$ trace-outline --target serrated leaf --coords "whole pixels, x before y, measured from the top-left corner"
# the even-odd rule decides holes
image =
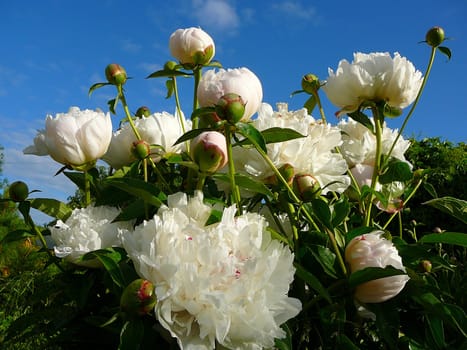
[[[267,153],[266,143],[263,136],[260,131],[255,128],[252,124],[240,122],[236,124],[237,130],[240,134],[250,141],[256,148],[260,149],[264,152]]]
[[[349,284],[352,288],[363,283],[373,280],[381,278],[393,276],[398,275],[406,275],[407,273],[402,270],[395,268],[391,266],[386,266],[385,268],[375,267],[368,267],[354,272],[350,275],[348,280]]]
[[[67,205],[59,200],[47,198],[35,198],[30,201],[31,207],[36,209],[50,216],[60,220],[64,221],[72,214],[72,209]]]
[[[455,218],[467,224],[467,201],[448,196],[444,197],[436,198],[423,203],[423,205],[428,205],[438,209],[443,212],[450,215]]]
[[[421,243],[437,243],[457,245],[463,247],[467,247],[467,233],[447,232],[441,233],[426,234],[418,241]]]

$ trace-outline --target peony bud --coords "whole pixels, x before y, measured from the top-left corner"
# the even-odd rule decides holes
[[[228,93],[220,98],[215,107],[216,114],[220,119],[229,121],[233,123],[240,121],[244,114],[245,108],[245,104],[241,96],[237,94],[233,93]]]
[[[150,110],[149,108],[145,106],[142,106],[136,111],[135,116],[141,118],[145,117],[149,117],[151,114]]]
[[[177,62],[173,61],[167,61],[164,65],[164,70],[168,70],[172,71],[175,70],[176,66],[177,66]]]
[[[211,128],[216,126],[216,124],[222,121],[216,113],[217,112],[211,112],[207,113],[204,113],[199,116],[199,128]]]
[[[118,64],[112,64],[108,65],[105,70],[105,74],[107,79],[110,84],[117,85],[124,85],[127,79],[127,75],[126,72],[124,68]]]
[[[445,38],[445,34],[443,29],[440,27],[432,27],[426,34],[426,41],[429,45],[433,47],[437,47],[443,42]]]
[[[320,87],[320,83],[318,78],[316,75],[312,74],[305,74],[307,75],[303,76],[301,84],[302,88],[306,93],[310,94],[314,94],[318,91]]]
[[[12,183],[9,187],[9,197],[14,201],[18,202],[26,200],[29,194],[29,190],[27,184],[21,181],[17,181]]]
[[[133,142],[131,150],[132,153],[136,158],[141,160],[147,158],[150,154],[150,146],[147,142],[143,140],[141,140]]]
[[[201,172],[209,173],[213,173],[225,166],[228,160],[226,140],[224,135],[215,131],[208,131],[202,133],[193,139],[191,143],[191,154],[194,161],[198,166]]]
[[[345,250],[345,260],[349,265],[352,273],[359,270],[369,267],[378,267],[382,268],[389,266],[405,271],[401,258],[392,242],[383,237],[384,231],[373,231],[373,232],[355,237],[348,244]],[[365,303],[376,303],[383,302],[397,295],[404,287],[409,278],[407,275],[396,275],[388,277],[380,278],[363,283],[357,286],[355,292],[355,298],[359,301]]]
[[[199,28],[192,27],[187,29],[178,29],[170,36],[169,45],[170,51],[173,57],[177,58],[181,64],[200,65],[208,65],[215,55],[215,47],[213,39],[205,32]]]
[[[429,272],[427,273],[431,272],[432,268],[432,263],[428,260],[423,260],[420,265],[421,265],[421,267],[424,272]]]
[[[131,317],[143,316],[151,311],[154,307],[157,301],[154,285],[150,281],[143,279],[136,279],[127,286],[123,292],[120,301],[120,306],[122,311],[127,315]]]
[[[294,185],[294,189],[303,200],[308,201],[319,196],[321,192],[321,188],[319,183],[316,178],[309,174],[305,174],[301,175],[295,175],[293,185]]]

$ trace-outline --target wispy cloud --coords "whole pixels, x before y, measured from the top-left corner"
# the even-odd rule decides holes
[[[121,46],[123,51],[131,53],[136,54],[140,52],[143,46],[129,39],[126,39],[122,41]]]
[[[310,19],[315,20],[317,19],[317,12],[314,6],[302,4],[300,1],[286,0],[287,1],[278,2],[273,4],[272,7],[274,10],[279,12],[290,17],[294,17],[294,18],[310,20]]]
[[[230,1],[224,0],[209,0],[205,1],[201,0],[193,0],[192,5],[195,11],[194,13],[201,26],[205,26],[212,30],[227,30],[234,32],[237,28],[239,24],[239,17],[235,8]]]

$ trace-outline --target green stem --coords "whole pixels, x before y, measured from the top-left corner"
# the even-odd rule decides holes
[[[324,110],[322,106],[321,100],[317,91],[312,95],[316,98],[314,99],[316,99],[320,114],[322,121],[323,119],[324,124],[327,124],[327,122]]]
[[[85,170],[83,171],[84,179],[84,203],[85,207],[87,207],[89,206],[91,202],[90,183],[88,172],[89,171]]]
[[[122,85],[117,85],[117,88],[120,100],[122,104],[126,117],[126,118],[130,125],[138,141],[142,139],[135,125],[131,114],[129,110],[123,90]]]
[[[369,197],[368,204],[366,210],[365,222],[365,226],[370,226],[371,220],[371,216],[372,204],[375,197],[374,193],[376,186],[378,182],[381,165],[382,143],[382,119],[384,118],[382,112],[379,107],[376,107],[372,109],[373,111],[373,116],[375,129],[376,145],[375,157],[374,168],[372,176],[371,187],[371,192]]]
[[[394,149],[398,140],[402,134],[417,105],[421,96],[432,68],[435,59],[436,47],[432,47],[432,48],[427,69],[420,88],[416,97],[400,129],[398,134],[394,140],[388,153],[386,159],[389,159],[390,155]]]
[[[176,78],[177,77],[172,77],[175,101],[176,105],[176,109],[179,117],[179,120],[183,134],[185,134],[186,133],[185,122],[183,115],[179,98],[178,89]],[[189,145],[189,140],[185,141],[186,150],[188,151],[190,146]]]
[[[232,194],[235,203],[236,203],[238,211],[241,215],[242,209],[240,204],[241,200],[240,192],[235,180],[235,169],[233,156],[232,149],[232,140],[231,130],[228,125],[225,129],[225,134],[227,150],[228,158],[229,177]]]
[[[199,66],[193,69],[194,76],[194,90],[193,107],[193,111],[195,111],[199,107],[197,95],[198,86],[201,79],[201,67]],[[199,121],[199,117],[195,117],[192,121],[192,129],[197,129],[198,127]]]

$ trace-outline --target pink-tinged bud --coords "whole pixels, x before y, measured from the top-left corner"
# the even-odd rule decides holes
[[[310,201],[310,200],[318,197],[321,193],[321,188],[319,183],[316,178],[309,174],[304,174],[300,175],[295,175],[293,185],[294,185],[294,189],[301,199],[305,201]]]
[[[435,27],[431,28],[426,34],[426,41],[429,45],[433,47],[437,47],[441,45],[445,38],[445,34],[443,29],[440,27]]]
[[[105,70],[105,74],[107,79],[110,84],[117,85],[124,85],[127,79],[127,74],[124,68],[118,64],[113,64],[108,65]]]
[[[147,158],[150,154],[150,146],[147,142],[143,140],[141,140],[133,142],[131,150],[133,155],[138,159],[142,160],[143,159]]]
[[[303,76],[301,84],[302,88],[306,93],[310,94],[314,94],[318,91],[320,87],[320,83],[318,78],[316,75],[312,74],[305,74],[307,75]]]
[[[178,29],[170,36],[169,45],[170,51],[173,57],[177,58],[181,64],[188,65],[206,65],[210,63],[215,54],[215,47],[213,39],[205,32],[199,28],[192,27],[187,29]]]
[[[136,111],[135,116],[139,118],[148,117],[152,114],[151,113],[149,108],[145,106],[142,106]]]
[[[9,198],[13,200],[14,201],[18,202],[26,200],[29,194],[29,190],[27,184],[21,181],[17,181],[12,183],[9,187]]]
[[[383,237],[384,231],[373,231],[373,232],[355,237],[350,241],[345,250],[345,259],[352,273],[359,270],[369,267],[377,267],[384,268],[387,266],[392,266],[397,269],[405,271],[401,258],[395,246],[388,240]],[[357,286],[355,292],[355,298],[359,301],[365,303],[378,303],[383,302],[397,295],[404,287],[409,278],[407,275],[395,275],[393,276],[381,278],[363,283]]]
[[[432,271],[432,263],[428,260],[424,260],[421,262],[421,266],[424,272],[428,272],[428,273]]]
[[[222,121],[219,117],[215,112],[211,112],[207,113],[204,113],[199,116],[199,128],[208,128],[215,127],[218,123]]]
[[[220,119],[230,121],[228,122],[235,123],[241,120],[244,114],[245,110],[245,103],[242,98],[242,97],[237,94],[233,93],[229,93],[222,96],[217,103],[215,107],[216,113]]]
[[[208,131],[200,134],[191,141],[191,154],[194,162],[198,165],[200,172],[209,173],[214,173],[226,165],[228,160],[226,140],[224,135],[215,131]]]
[[[154,285],[150,281],[143,279],[137,279],[130,283],[125,289],[122,294],[120,301],[120,305],[121,309],[127,316],[131,317],[135,317],[142,316],[150,312],[154,307],[157,301]]]

